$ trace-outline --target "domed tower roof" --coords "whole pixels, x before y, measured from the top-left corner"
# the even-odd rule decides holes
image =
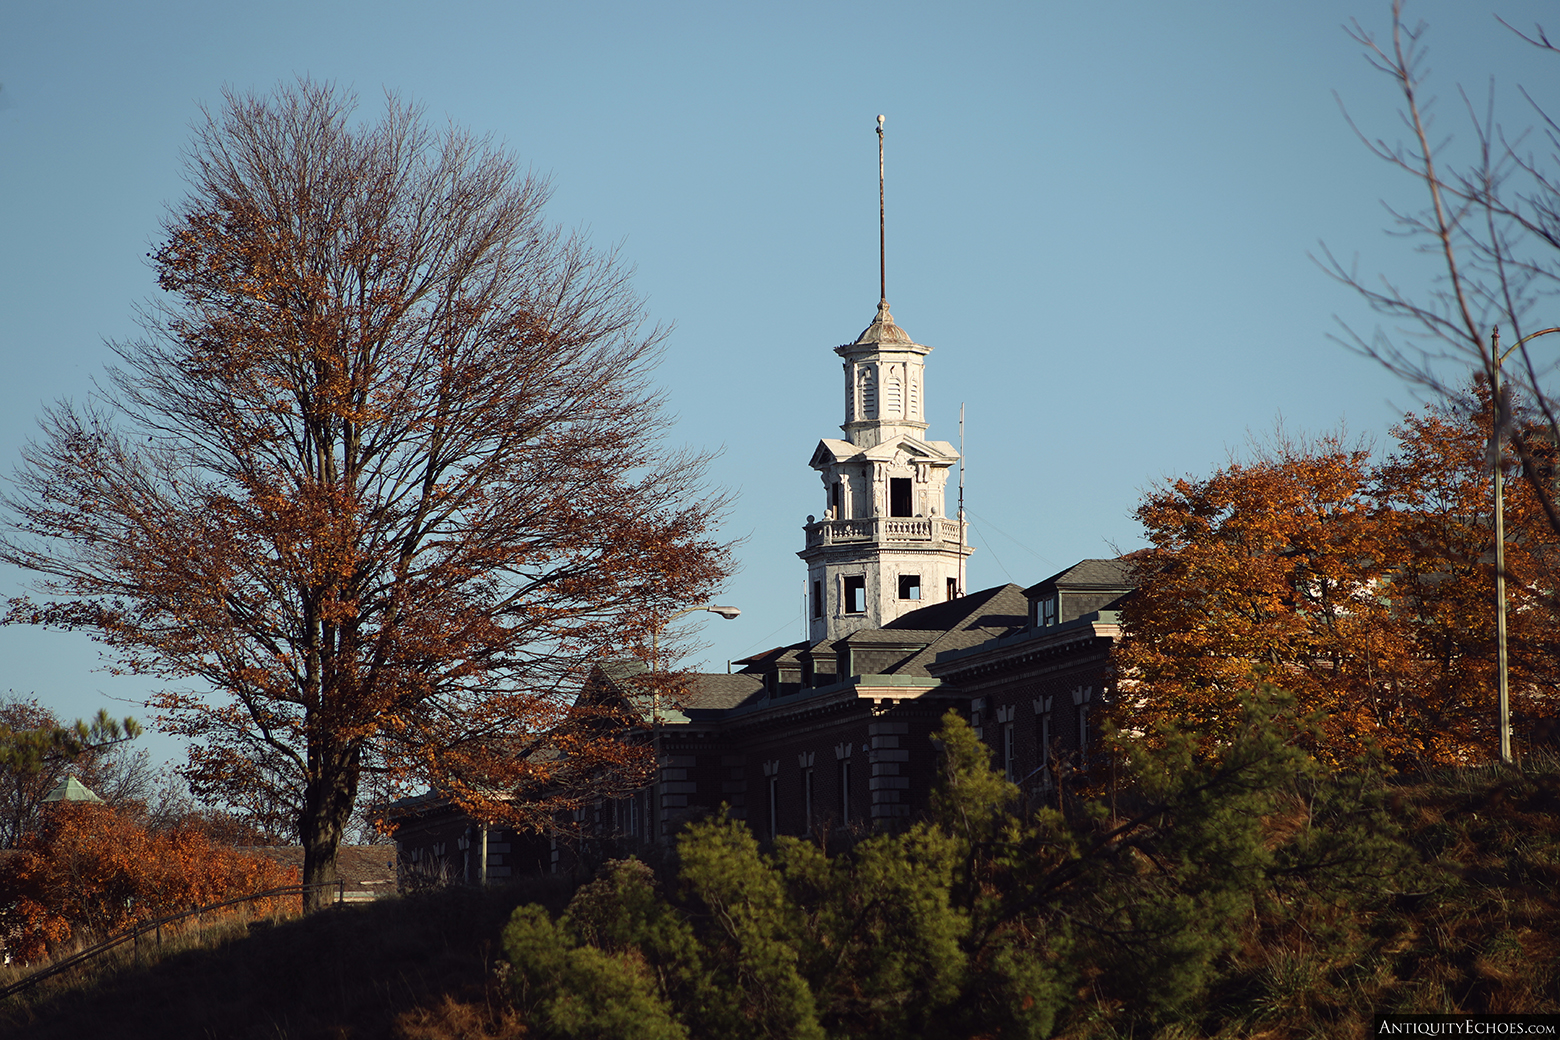
[[[914,341],[906,331],[896,324],[890,312],[888,301],[884,299],[879,302],[877,313],[873,321],[850,346],[863,346],[893,344],[913,345]]]

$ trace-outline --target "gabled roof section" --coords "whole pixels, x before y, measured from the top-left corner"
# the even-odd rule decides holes
[[[649,668],[641,661],[600,662],[595,666],[593,678],[598,675],[603,682],[594,684],[597,690],[605,689],[633,714],[647,722],[657,713],[663,723],[677,724],[691,721],[688,712],[730,709],[765,691],[762,673],[746,671],[734,674],[698,673],[675,676],[671,693],[664,692],[659,705],[655,703],[654,690],[644,681],[649,674]],[[754,660],[796,651],[796,647],[782,647],[748,660]]]
[[[1027,601],[1017,585],[1007,584],[909,612],[881,628],[857,630],[833,643],[838,650],[901,649],[914,651],[886,674],[913,676],[930,676],[925,667],[941,652],[977,645],[1023,627],[1027,622]]]
[[[847,440],[826,438],[820,440],[809,463],[812,468],[819,468],[855,457],[861,453],[861,448]]]
[[[1025,623],[1027,610],[1022,591],[1015,585],[1007,584],[974,592],[967,595],[908,612],[886,625],[885,629],[914,629],[943,632],[970,627],[1016,627]]]
[[[1086,559],[1049,577],[1025,590],[1026,597],[1031,597],[1049,588],[1061,590],[1100,591],[1120,590],[1126,592],[1135,588],[1132,575],[1133,562],[1125,557],[1110,559]]]
[[[772,648],[731,663],[745,666],[741,671],[763,670],[767,666],[786,660],[797,660],[800,653],[808,649],[809,644],[804,642]]]
[[[677,698],[676,706],[685,711],[725,710],[736,707],[755,697],[763,697],[765,687],[763,675],[749,673],[719,674],[698,673],[692,676],[688,688]]]
[[[943,629],[931,630],[896,628],[871,628],[855,630],[837,641],[855,647],[893,648],[906,649],[924,646],[934,641],[943,634]]]

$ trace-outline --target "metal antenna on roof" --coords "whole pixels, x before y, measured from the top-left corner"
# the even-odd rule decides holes
[[[879,147],[880,214],[880,300],[886,303],[886,252],[884,186],[884,132],[885,116],[880,113],[877,117],[877,132]]]

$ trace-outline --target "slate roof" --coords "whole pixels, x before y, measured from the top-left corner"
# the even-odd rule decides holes
[[[959,607],[958,614],[942,630],[936,639],[897,669],[896,674],[929,676],[926,666],[934,661],[939,653],[974,646],[1000,637],[1025,626],[1028,618],[1028,602],[1023,590],[1013,584],[1006,584],[903,615],[886,627],[930,627],[928,621],[945,619]]]
[[[856,648],[891,647],[919,648],[884,674],[931,677],[926,667],[939,653],[980,644],[1025,626],[1027,622],[1027,601],[1023,592],[1016,585],[1008,584],[983,590],[949,601],[930,605],[903,615],[881,628],[857,630],[836,641],[834,645]]]
[[[1135,585],[1132,576],[1133,562],[1125,557],[1110,559],[1086,559],[1049,577],[1025,590],[1025,595],[1029,597],[1045,587],[1092,590],[1130,589]]]
[[[688,677],[688,685],[668,700],[662,699],[661,710],[663,721],[688,721],[680,713],[684,711],[718,711],[736,707],[755,695],[761,695],[764,690],[763,674],[743,673],[700,673]],[[603,676],[612,683],[633,709],[647,718],[652,709],[650,694],[641,688],[636,679],[649,671],[642,661],[609,661],[597,665]],[[748,659],[746,661],[769,661],[797,648],[780,647]]]
[[[695,674],[689,690],[677,699],[679,704],[684,710],[723,710],[736,707],[755,695],[762,695],[764,691],[764,679],[762,675],[747,673],[725,674]]]

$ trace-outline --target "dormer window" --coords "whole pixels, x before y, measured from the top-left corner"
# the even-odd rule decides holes
[[[1048,627],[1056,624],[1058,619],[1058,597],[1056,593],[1052,593],[1036,601],[1036,623],[1038,627]]]

